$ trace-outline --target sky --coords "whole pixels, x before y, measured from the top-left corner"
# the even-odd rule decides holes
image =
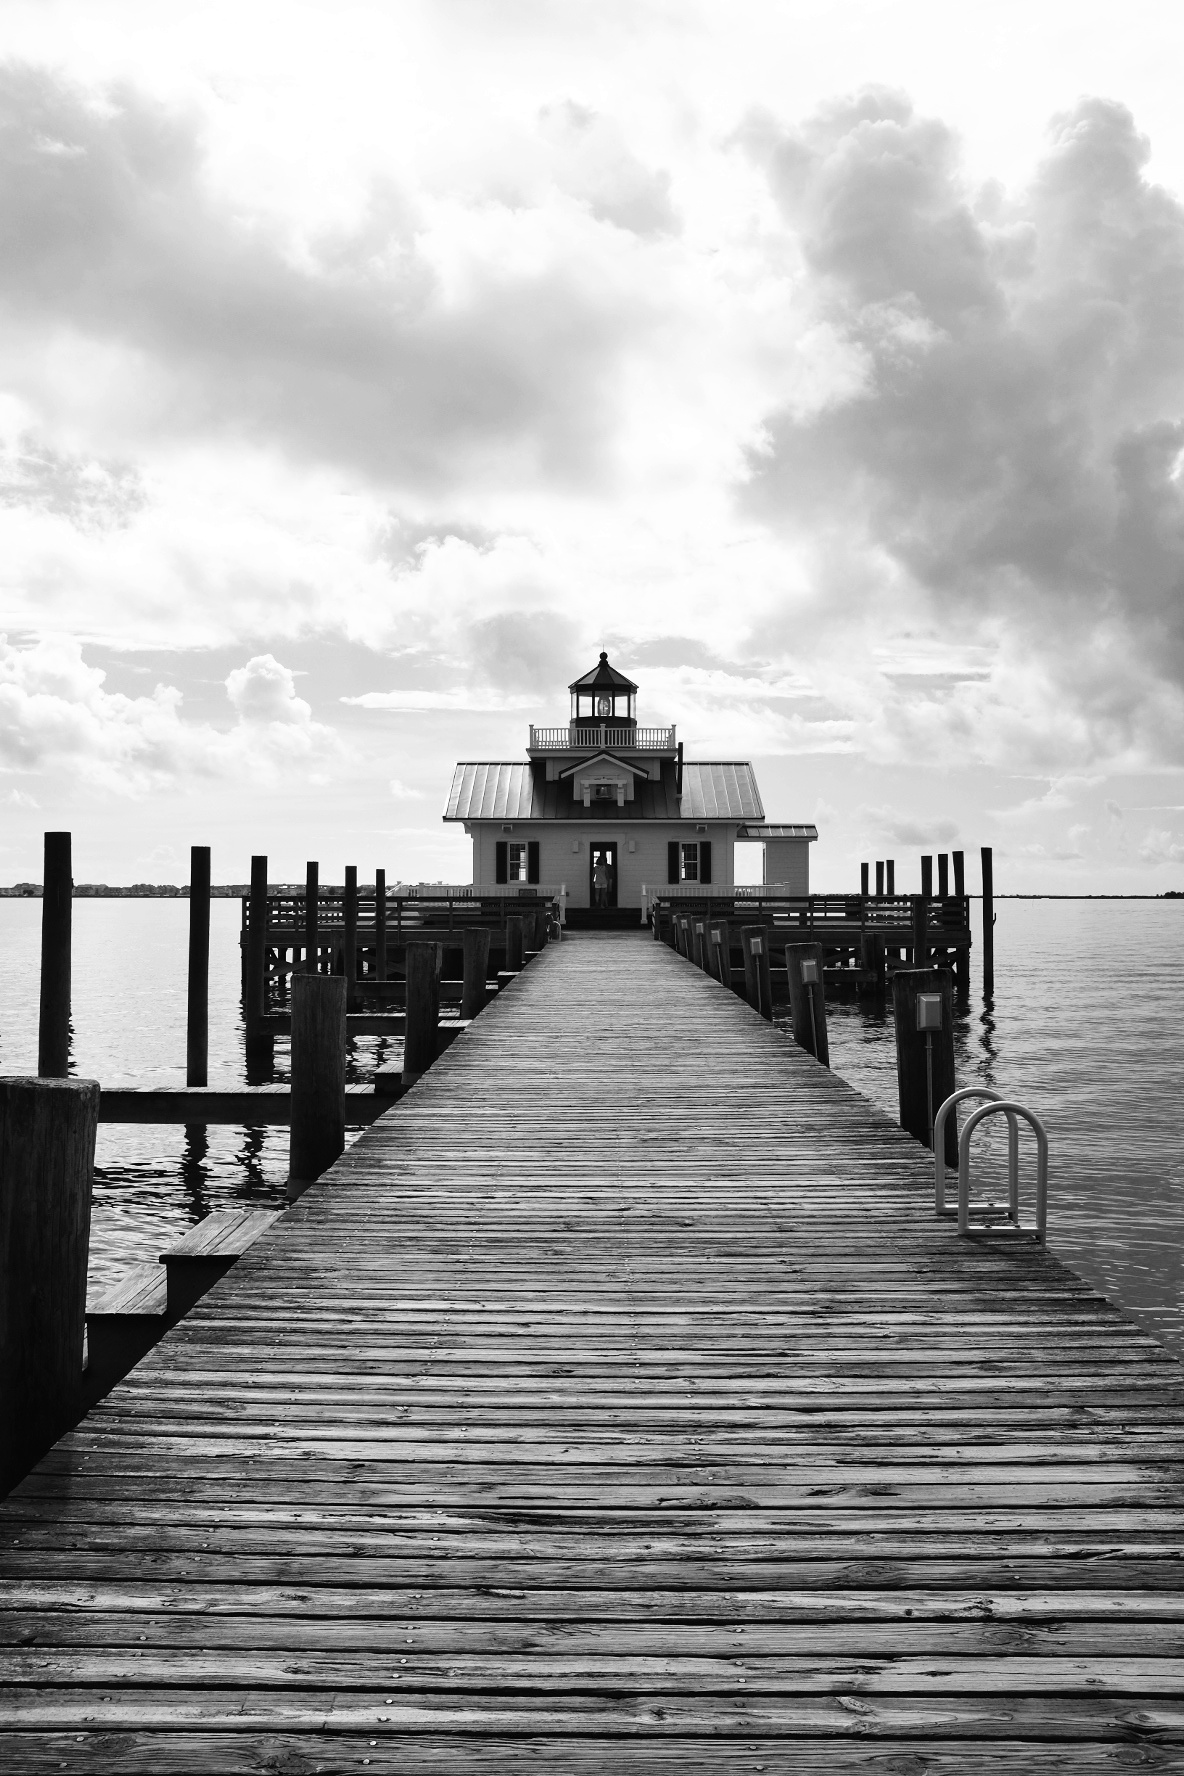
[[[852,889],[861,859],[896,858],[898,887],[917,888],[921,852],[993,845],[999,892],[1155,892],[1184,885],[1184,120],[1178,97],[1184,17],[1162,4],[754,0],[429,0],[0,3],[0,883],[39,878],[43,830],[71,829],[78,881],[186,881],[190,844],[211,845],[215,881],[243,881],[261,851],[275,881],[385,867],[391,880],[469,880],[470,842],[440,819],[456,759],[522,758],[529,724],[565,721],[568,685],[603,649],[640,685],[640,720],[676,724],[690,757],[751,759],[770,820],[815,820],[814,887]],[[759,848],[742,848],[740,872],[759,877]]]

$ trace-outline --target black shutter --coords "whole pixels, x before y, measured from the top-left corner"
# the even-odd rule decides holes
[[[508,845],[506,841],[497,841],[496,849],[495,881],[499,884],[504,884],[508,882]]]
[[[704,882],[711,882],[711,839],[699,839],[699,881]]]
[[[538,884],[540,880],[540,845],[538,841],[528,841],[527,876],[528,884]]]
[[[668,841],[668,885],[676,885],[680,879],[680,853],[678,841]]]

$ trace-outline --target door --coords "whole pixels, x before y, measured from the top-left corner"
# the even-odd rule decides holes
[[[613,841],[591,841],[589,845],[590,875],[590,891],[589,904],[594,909],[617,908],[617,843]],[[603,871],[603,876],[598,886],[598,870]]]

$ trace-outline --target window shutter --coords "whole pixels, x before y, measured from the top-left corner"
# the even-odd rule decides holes
[[[668,885],[676,885],[680,879],[680,853],[678,841],[668,841]]]
[[[497,884],[504,884],[508,882],[508,845],[506,841],[497,841],[496,846],[496,855],[495,878]]]
[[[699,866],[699,882],[705,884],[710,884],[712,880],[711,865],[711,842],[706,840],[700,840],[698,848]]]
[[[527,872],[527,879],[529,884],[538,884],[540,880],[540,846],[539,841],[528,841]]]

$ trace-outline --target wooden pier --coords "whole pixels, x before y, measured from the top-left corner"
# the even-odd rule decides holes
[[[599,934],[551,945],[0,1507],[0,1768],[19,1772],[506,1772],[882,1772],[897,1775],[1184,1769],[1184,1388],[1179,1364],[1044,1250],[1017,1239],[962,1240],[933,1214],[930,1155],[718,982],[645,935]]]

